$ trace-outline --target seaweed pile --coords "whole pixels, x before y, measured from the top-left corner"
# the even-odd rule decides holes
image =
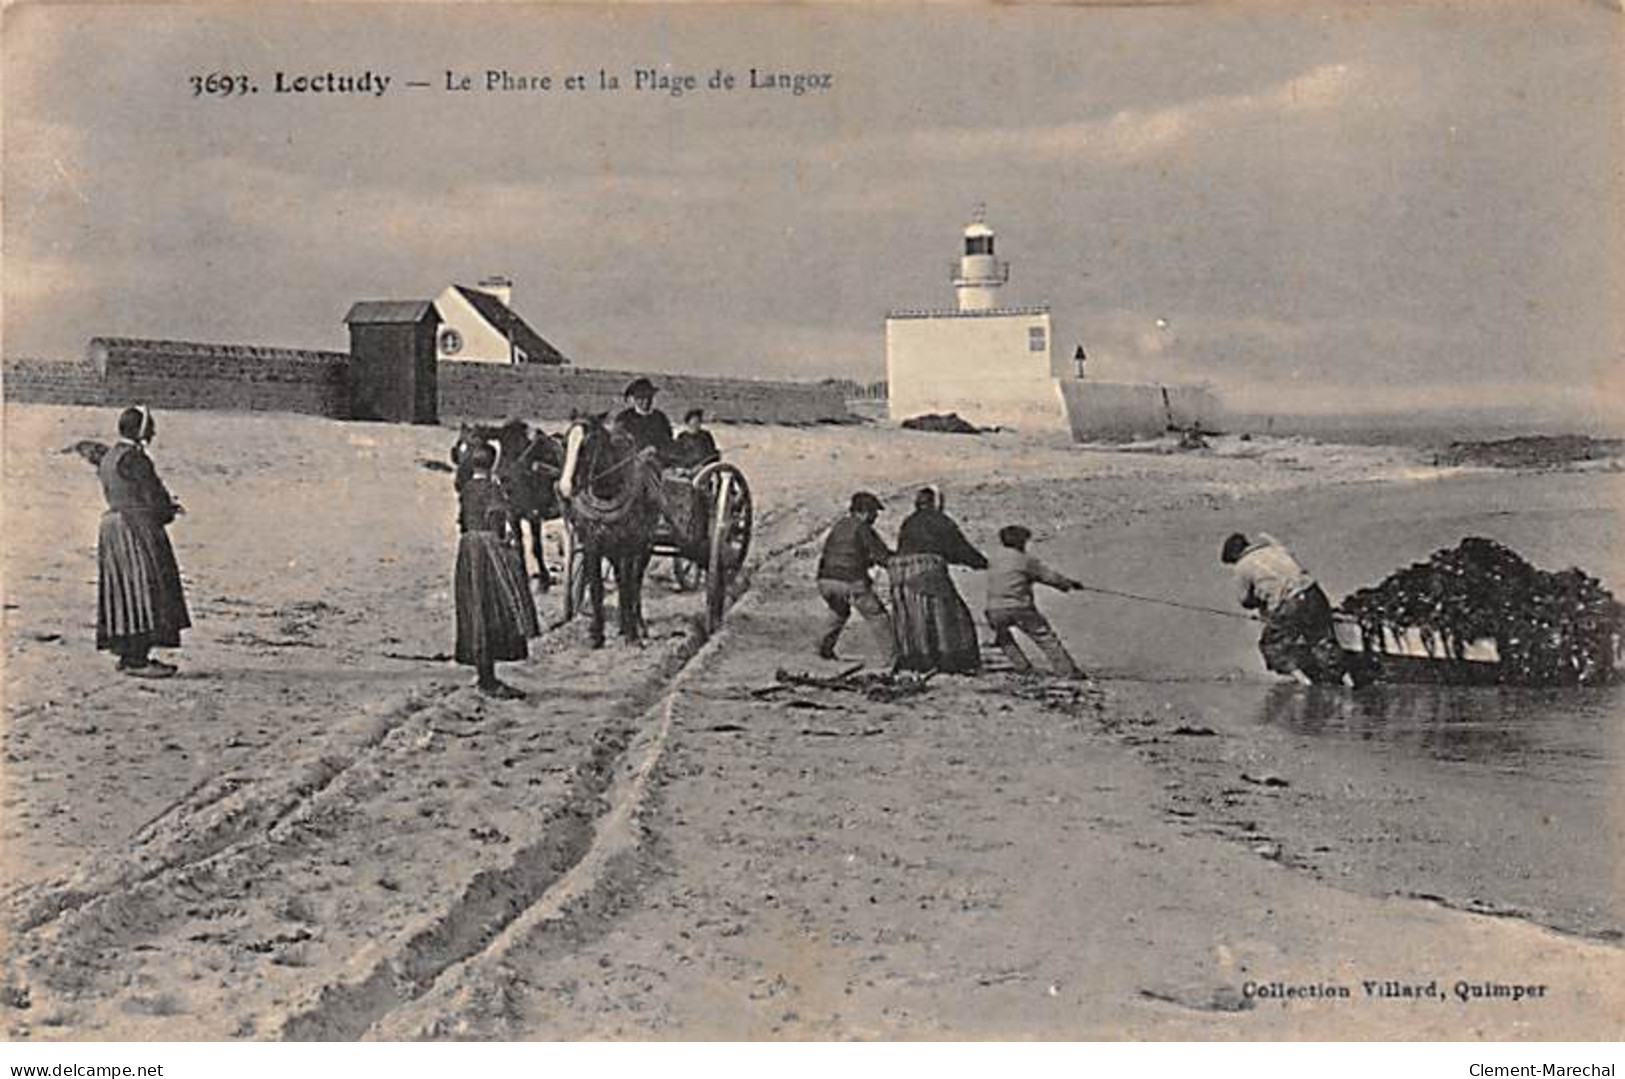
[[[1494,639],[1500,659],[1500,682],[1526,686],[1591,685],[1613,681],[1616,644],[1625,627],[1625,610],[1599,581],[1576,568],[1554,573],[1539,570],[1505,545],[1480,537],[1469,537],[1454,548],[1438,550],[1427,560],[1396,572],[1377,585],[1354,593],[1342,603],[1342,610],[1357,620],[1366,639],[1379,640],[1384,629],[1396,633],[1415,629],[1427,640],[1442,646],[1444,655],[1460,659],[1466,644],[1481,638]]]
[[[975,434],[982,433],[982,429],[962,418],[956,413],[951,412],[946,414],[928,414],[907,418],[901,422],[901,426],[906,429],[942,433]]]

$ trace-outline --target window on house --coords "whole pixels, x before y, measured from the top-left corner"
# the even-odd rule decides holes
[[[1044,351],[1047,347],[1047,338],[1046,329],[1041,326],[1029,327],[1029,350],[1036,352]]]

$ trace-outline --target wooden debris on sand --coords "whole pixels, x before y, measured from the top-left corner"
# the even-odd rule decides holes
[[[857,664],[833,675],[824,676],[801,672],[794,672],[781,668],[775,672],[775,684],[750,691],[754,697],[765,698],[794,687],[858,693],[873,701],[888,702],[924,693],[935,672],[920,674],[909,672],[865,671],[862,664]]]

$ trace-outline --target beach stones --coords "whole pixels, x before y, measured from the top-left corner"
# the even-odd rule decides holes
[[[1616,643],[1625,627],[1625,612],[1601,582],[1576,568],[1554,573],[1539,570],[1505,545],[1480,537],[1469,537],[1453,548],[1437,551],[1427,560],[1395,572],[1374,587],[1359,590],[1344,601],[1341,609],[1358,621],[1364,634],[1378,640],[1385,630],[1395,634],[1414,629],[1439,643],[1442,655],[1460,658],[1468,643],[1485,638],[1495,640],[1499,657],[1499,680],[1505,684],[1535,686],[1603,684],[1615,678]]]

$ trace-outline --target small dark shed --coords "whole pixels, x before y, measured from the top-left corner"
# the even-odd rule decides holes
[[[345,318],[351,337],[349,375],[351,415],[353,419],[426,424],[438,423],[436,339],[440,318],[433,302],[426,300],[403,301],[362,301],[354,304]]]

